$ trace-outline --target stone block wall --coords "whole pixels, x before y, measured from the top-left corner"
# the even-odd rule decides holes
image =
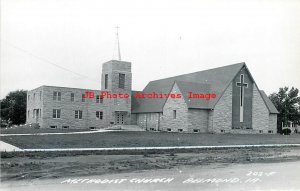
[[[159,125],[160,127],[161,113],[138,113],[140,114],[135,114],[133,115],[137,115],[137,120],[136,124],[142,128],[146,130],[156,131],[160,130]]]
[[[277,114],[269,114],[269,122],[268,133],[276,134],[277,132]]]
[[[40,87],[33,90],[27,92],[27,100],[26,119],[26,123],[28,124],[33,123],[37,123],[41,126],[43,122],[43,118],[42,118],[44,110],[43,109],[43,89],[44,88]],[[34,110],[38,110],[39,113],[34,115]]]
[[[188,132],[194,132],[195,129],[199,130],[199,132],[204,133],[208,132],[208,122],[209,110],[195,109],[189,109],[188,112]]]
[[[109,125],[109,119],[108,121],[109,112],[108,114],[109,106],[107,100],[103,99],[103,103],[96,103],[96,95],[100,95],[100,91],[96,90],[83,89],[71,88],[58,87],[46,86],[41,87],[43,93],[42,100],[42,121],[41,127],[46,128],[50,128],[50,126],[57,126],[57,128],[62,128],[63,126],[67,126],[70,128],[78,128],[78,129],[94,127],[95,128],[101,128],[105,127]],[[86,91],[90,92],[94,92],[95,96],[94,98],[86,98],[84,103],[82,100],[82,94],[85,94]],[[53,109],[60,109],[61,111],[60,118],[56,119],[53,118]],[[61,100],[53,100],[53,91],[61,92]],[[75,119],[75,110],[82,110],[82,119]],[[96,111],[103,111],[103,119],[96,119]],[[71,101],[71,93],[74,93],[74,102]],[[31,108],[30,103],[28,108]],[[31,90],[29,94],[32,94]]]
[[[269,111],[258,89],[256,84],[254,84],[253,87],[253,96],[252,119],[252,128],[254,132],[259,133],[268,133],[269,125]]]
[[[112,114],[108,116],[110,122],[114,122],[115,120],[115,111],[123,111],[127,112],[127,116],[125,118],[125,124],[131,124],[131,98],[132,82],[131,63],[129,62],[115,60],[111,60],[103,64],[102,69],[102,73],[101,90],[103,91],[107,91],[112,94],[115,93],[120,93],[125,94],[125,93],[129,95],[128,99],[123,98],[109,99],[106,101],[110,103],[110,105],[108,113]],[[119,74],[125,74],[125,78],[124,89],[123,88],[119,88]],[[105,89],[105,74],[108,74],[108,85],[107,89]]]
[[[163,114],[161,122],[161,129],[166,132],[169,128],[173,132],[178,132],[178,129],[182,129],[184,133],[185,132],[188,132],[188,110],[187,106],[183,97],[181,98],[174,99],[174,98],[169,97],[166,102],[163,109]],[[179,89],[176,83],[175,83],[172,89],[171,93],[180,94],[182,94]],[[176,110],[176,119],[173,118],[173,111]]]
[[[211,112],[211,115],[209,115],[209,121],[212,121],[212,127],[209,127],[210,132],[217,133],[221,133],[222,130],[224,134],[225,133],[230,132],[232,128],[232,82],[227,88],[222,96],[215,106],[215,107],[212,114]]]

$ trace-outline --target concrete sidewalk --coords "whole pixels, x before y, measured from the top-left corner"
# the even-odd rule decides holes
[[[21,151],[23,150],[10,144],[6,143],[2,141],[0,141],[0,152],[8,152],[17,151]]]
[[[300,144],[264,144],[260,145],[232,145],[212,146],[179,146],[159,147],[121,147],[101,148],[63,148],[43,149],[24,149],[20,151],[29,152],[48,152],[67,151],[114,151],[137,150],[135,151],[142,150],[165,150],[186,149],[219,149],[246,148],[253,148],[274,147],[300,147]]]

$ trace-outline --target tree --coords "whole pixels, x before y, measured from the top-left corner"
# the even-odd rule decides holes
[[[16,91],[10,92],[5,98],[1,100],[1,120],[4,120],[13,124],[14,124],[18,125],[26,122],[26,105],[27,91],[23,90],[18,90]]]
[[[269,99],[271,100],[279,112],[277,119],[277,129],[278,133],[282,133],[282,123],[286,126],[288,122],[293,122],[299,124],[300,124],[300,97],[298,97],[299,89],[292,87],[289,91],[289,87],[285,87],[283,88],[279,88],[279,89],[278,93],[273,93],[269,95]]]

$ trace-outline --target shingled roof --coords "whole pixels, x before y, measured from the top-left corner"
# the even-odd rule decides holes
[[[213,109],[221,96],[228,86],[232,81],[238,72],[244,67],[246,67],[246,63],[240,63],[212,69],[191,73],[172,77],[153,81],[149,82],[142,92],[143,93],[150,93],[154,92],[159,93],[170,93],[173,87],[174,83],[176,83],[182,94],[187,104],[188,108],[203,109]],[[132,113],[163,112],[163,107],[167,99],[166,98],[156,99],[136,99],[133,95],[137,92],[133,90],[132,103]],[[201,99],[187,99],[188,92],[213,93],[218,96],[214,99],[210,99],[210,101],[205,100]],[[275,107],[267,97],[267,96],[262,95],[264,100],[271,114],[278,112]],[[262,94],[265,92],[260,92]]]
[[[260,90],[262,97],[266,105],[267,106],[270,113],[277,114],[279,113],[275,106],[274,105],[263,90]]]
[[[204,109],[213,109],[215,104],[216,104],[224,90],[225,90],[230,83],[238,72],[245,66],[245,63],[240,63],[217,68],[202,71],[181,75],[163,79],[153,81],[149,82],[142,92],[146,93],[150,93],[154,92],[159,93],[170,93],[174,83],[176,81],[181,91],[187,91],[188,83],[206,84],[210,86],[210,92],[217,95],[216,99],[211,99],[208,104],[198,99],[199,103],[197,104],[188,104],[188,106]],[[163,99],[142,99],[138,100],[138,107],[132,107],[132,113],[160,112],[162,112],[166,99],[162,98]],[[194,88],[200,88],[195,86]]]

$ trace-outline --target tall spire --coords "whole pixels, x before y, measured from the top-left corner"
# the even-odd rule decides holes
[[[120,62],[121,60],[121,54],[120,47],[119,36],[118,31],[120,27],[118,26],[116,26],[116,38],[114,52],[115,54],[116,50],[116,44],[117,46],[117,52],[118,56],[117,57]],[[113,57],[115,56],[114,54]]]

